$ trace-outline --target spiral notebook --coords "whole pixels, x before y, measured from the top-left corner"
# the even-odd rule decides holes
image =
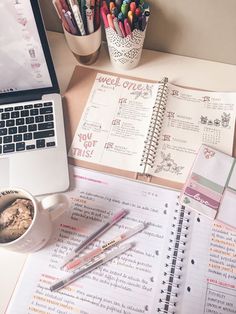
[[[156,82],[129,77],[106,72],[101,72],[77,66],[65,96],[68,117],[67,124],[67,133],[69,156],[75,164],[93,169],[149,181],[174,188],[181,188],[186,179],[201,144],[209,145],[232,156],[236,107],[236,93],[230,92],[223,93],[202,91],[179,87],[168,83],[168,79],[164,78],[161,82]]]
[[[178,192],[160,187],[76,167],[70,167],[70,174],[71,186],[66,195],[71,198],[72,206],[57,223],[50,242],[45,249],[30,255],[27,260],[7,310],[6,314],[25,314],[42,313],[53,314],[57,313],[66,314],[116,314],[151,314],[160,313],[193,314],[212,313],[212,308],[216,314],[234,313],[236,309],[236,282],[235,271],[236,267],[235,254],[236,233],[218,223],[214,224],[206,217],[197,214],[180,206],[178,202]],[[49,288],[56,280],[67,275],[60,267],[66,255],[113,214],[124,208],[130,211],[127,215],[93,243],[88,250],[100,246],[118,235],[142,222],[148,224],[147,228],[127,241],[135,241],[135,247],[106,264],[60,290],[52,293]]]

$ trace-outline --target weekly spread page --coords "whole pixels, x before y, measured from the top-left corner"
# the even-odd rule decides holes
[[[202,91],[180,87],[167,83],[164,91],[162,82],[158,83],[127,77],[123,77],[110,73],[100,73],[89,70],[82,70],[78,67],[67,93],[68,103],[68,110],[74,106],[73,112],[80,110],[79,116],[70,118],[73,128],[73,132],[70,136],[69,157],[79,162],[75,164],[106,172],[132,177],[127,172],[137,174],[137,178],[142,180],[147,174],[154,183],[181,189],[191,168],[192,164],[201,145],[206,144],[232,156],[235,120],[236,93],[227,92],[223,93]],[[87,98],[83,99],[84,95],[79,93],[79,87],[83,84],[79,74],[81,72],[91,87],[87,91]],[[78,110],[80,99],[84,100]]]
[[[136,172],[141,161],[144,144],[147,134],[153,109],[156,99],[158,84],[138,81],[106,74],[102,73],[98,73],[95,80],[72,142],[69,152],[69,156],[77,159],[93,163],[130,171]]]
[[[235,121],[236,107],[236,93],[222,93],[201,91],[183,88],[168,84],[168,94],[165,114],[157,147],[155,161],[153,167],[148,171],[151,175],[180,183],[184,183],[186,180],[195,158],[202,144],[205,144],[232,156],[233,146]]]

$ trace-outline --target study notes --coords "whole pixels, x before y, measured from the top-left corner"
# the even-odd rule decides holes
[[[72,202],[72,208],[57,223],[50,243],[41,251],[31,254],[27,260],[6,313],[11,314],[59,313],[74,314],[102,314],[106,313],[137,314],[173,313],[180,314],[194,313],[198,314],[209,313],[214,308],[215,313],[220,314],[233,313],[236,309],[236,280],[235,271],[236,267],[235,254],[236,233],[220,224],[215,224],[207,218],[185,209],[178,204],[178,193],[172,190],[164,189],[160,187],[76,167],[70,167],[70,172],[72,185],[67,193]],[[123,208],[129,210],[129,214],[95,242],[88,249],[99,247],[110,239],[124,231],[128,230],[139,223],[149,223],[148,227],[127,241],[135,241],[135,247],[106,264],[60,290],[52,293],[48,288],[58,279],[68,274],[60,269],[64,257],[104,221]]]
[[[77,128],[74,132],[74,137],[69,150],[69,156],[80,161],[86,162],[89,168],[99,164],[101,170],[110,172],[114,169],[123,170],[116,172],[123,175],[122,171],[149,176],[153,182],[181,188],[186,179],[196,155],[202,143],[210,146],[230,155],[232,155],[236,107],[236,93],[227,93],[209,92],[183,88],[171,84],[166,81],[158,83],[126,77],[116,76],[111,73],[99,73],[89,70],[88,74],[78,66],[66,95],[68,106],[80,106],[84,109],[81,116],[77,116]],[[81,82],[80,75],[81,70],[84,76],[92,81],[91,90],[84,104],[79,103],[81,96],[79,91]],[[104,165],[110,169],[103,169]]]

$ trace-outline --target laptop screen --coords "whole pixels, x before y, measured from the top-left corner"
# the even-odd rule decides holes
[[[0,2],[0,11],[1,13],[0,26],[0,97],[3,94],[17,94],[21,92],[36,90],[40,91],[49,90],[54,87],[58,87],[52,62],[46,39],[43,25],[38,4],[36,0],[5,0]]]

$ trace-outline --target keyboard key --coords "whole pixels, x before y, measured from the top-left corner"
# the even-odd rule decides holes
[[[38,130],[42,130],[55,128],[54,127],[54,123],[52,122],[48,122],[46,123],[42,123],[38,124]]]
[[[35,118],[35,122],[38,123],[45,121],[44,120],[44,116],[38,116],[36,117]]]
[[[46,131],[34,132],[33,137],[35,139],[45,138],[49,137],[53,137],[55,134],[54,130],[48,130]]]
[[[15,110],[22,110],[23,108],[23,106],[17,106],[16,105]]]
[[[6,122],[6,126],[9,127],[10,126],[14,126],[15,124],[15,120],[7,120]]]
[[[2,137],[0,137],[0,144],[2,144]]]
[[[11,118],[10,117],[10,113],[8,112],[4,113],[1,114],[1,119],[4,120]]]
[[[30,140],[32,140],[32,133],[25,133],[24,135],[24,139],[25,141]]]
[[[25,126],[20,126],[18,127],[18,131],[19,133],[23,133],[27,132],[27,126],[23,125]]]
[[[45,115],[45,121],[53,121],[53,114],[47,114],[49,115]]]
[[[45,107],[40,109],[40,114],[49,114],[53,113],[53,108],[51,107]]]
[[[0,128],[6,127],[5,126],[5,121],[0,121]]]
[[[25,104],[24,109],[29,109],[33,108],[33,105],[31,104],[30,105],[26,105]]]
[[[16,119],[16,125],[23,125],[24,123],[24,118],[18,118],[20,119]]]
[[[0,108],[0,113],[4,111],[2,110],[4,109]]]
[[[34,122],[34,117],[27,117],[26,119],[26,123],[29,124],[33,124]],[[37,117],[36,116],[36,118],[37,118]]]
[[[17,127],[12,127],[8,129],[8,134],[16,134],[17,132]]]
[[[0,129],[0,136],[8,134],[7,133],[7,128],[4,128]]]
[[[19,111],[14,111],[12,112],[11,113],[11,118],[19,118],[20,114],[19,115]]]
[[[35,145],[27,145],[26,148],[27,150],[34,149],[35,149]]]
[[[7,144],[3,145],[3,153],[8,153],[16,151],[15,150],[15,144],[14,143],[12,144]]]
[[[5,108],[5,112],[13,111],[13,107],[7,107],[9,108]]]
[[[36,146],[37,148],[41,148],[45,147],[45,139],[41,139],[43,140],[36,140]]]
[[[16,151],[21,151],[25,150],[25,143],[23,142],[19,142],[21,143],[16,143]]]
[[[47,147],[50,147],[55,146],[55,142],[53,141],[54,142],[49,142],[47,143]]]
[[[7,144],[5,143],[11,143],[12,141],[12,136],[4,136],[3,139],[3,143]]]
[[[2,146],[0,144],[0,154],[2,154]]]
[[[13,141],[16,142],[21,142],[22,140],[22,134],[18,134],[13,136]]]
[[[39,110],[37,109],[31,109],[30,111],[30,115],[38,115],[39,114]]]
[[[21,117],[28,117],[29,115],[29,110],[22,110],[21,113]]]
[[[52,102],[45,102],[44,105],[45,107],[50,106],[52,106]]]
[[[34,104],[34,108],[39,108],[43,106],[42,103],[36,103],[38,104]]]
[[[37,131],[37,125],[35,124],[31,124],[29,125],[28,126],[28,131],[30,132]]]

